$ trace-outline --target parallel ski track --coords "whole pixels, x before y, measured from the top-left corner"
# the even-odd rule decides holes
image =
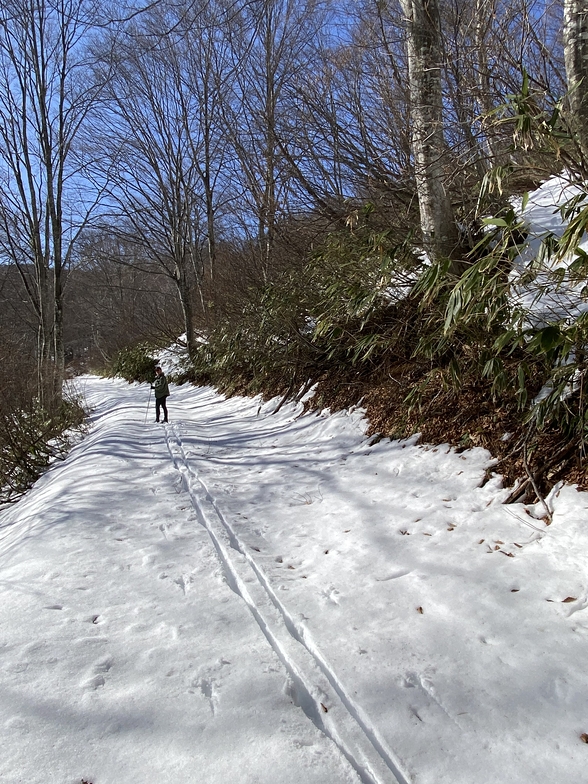
[[[173,465],[180,474],[199,522],[207,531],[221,563],[227,584],[245,602],[270,645],[285,667],[289,677],[288,693],[318,729],[335,744],[356,772],[362,784],[409,784],[409,780],[402,772],[394,754],[364,711],[355,701],[308,632],[299,626],[277,596],[266,575],[224,516],[204,482],[190,464],[176,424],[166,427],[166,442]]]

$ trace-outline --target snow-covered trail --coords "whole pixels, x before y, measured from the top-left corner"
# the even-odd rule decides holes
[[[82,779],[97,784],[187,782],[355,782],[359,779],[335,747],[293,703],[287,673],[247,609],[225,583],[225,569],[183,486],[182,474],[171,460],[163,428],[143,424],[144,396],[136,389],[113,384],[117,396],[108,401],[102,392],[93,395],[91,380],[86,385],[89,401],[97,403],[92,434],[74,450],[68,461],[47,473],[28,497],[0,518],[0,739],[0,781],[4,783],[74,784]]]
[[[588,730],[588,677],[584,671],[588,633],[587,517],[585,495],[566,487],[554,500],[554,524],[548,528],[520,505],[506,509],[498,477],[479,487],[490,457],[480,449],[459,455],[445,447],[425,448],[409,442],[369,444],[361,412],[302,416],[295,406],[271,415],[276,403],[222,398],[210,390],[184,387],[172,391],[169,426],[144,423],[147,388],[87,377],[79,382],[94,411],[90,435],[40,480],[27,497],[0,517],[0,782],[123,784],[160,782],[257,783],[466,784],[584,782],[588,749],[579,736]]]
[[[284,666],[287,673],[287,693],[319,730],[332,740],[357,773],[364,784],[383,784],[388,781],[397,784],[406,784],[392,753],[388,750],[373,725],[365,719],[349,694],[313,642],[308,640],[305,628],[294,619],[272,585],[265,572],[256,561],[252,551],[259,552],[259,548],[249,548],[224,516],[202,480],[194,471],[184,450],[178,427],[172,426],[165,435],[175,467],[180,471],[199,521],[207,531],[216,550],[228,585],[247,605],[269,644]]]

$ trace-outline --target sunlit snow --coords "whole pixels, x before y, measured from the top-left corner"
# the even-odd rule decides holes
[[[537,266],[534,261],[540,257],[541,246],[551,237],[560,239],[567,225],[561,215],[561,207],[582,192],[579,186],[564,175],[551,178],[529,195],[524,210],[519,199],[515,200],[524,227],[528,234],[524,249],[515,260],[515,270],[512,276],[515,282],[519,275],[535,263],[537,275],[536,279],[522,287],[515,287],[514,298],[526,311],[526,321],[536,327],[541,327],[551,321],[569,320],[588,310],[588,302],[583,294],[584,282],[572,283],[568,280],[557,284],[552,273],[556,268],[567,268],[574,257],[546,258],[544,262]],[[584,237],[578,247],[588,253],[588,238]],[[586,206],[586,202],[581,202],[580,207]]]
[[[209,389],[172,386],[169,426],[146,421],[149,386],[85,377],[77,382],[93,408],[91,431],[63,463],[55,465],[19,503],[0,514],[0,702],[2,706],[0,780],[5,784],[135,784],[299,784],[392,783],[409,784],[548,784],[584,781],[588,748],[580,736],[588,731],[587,608],[588,495],[566,486],[552,494],[553,524],[546,526],[541,507],[506,506],[499,476],[482,483],[492,460],[480,448],[459,454],[445,446],[420,446],[413,441],[370,444],[362,411],[304,414],[300,407],[248,399],[224,399]]]

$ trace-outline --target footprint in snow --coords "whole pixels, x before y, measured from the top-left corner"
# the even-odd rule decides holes
[[[108,672],[112,668],[113,660],[109,657],[105,657],[97,662],[94,666],[94,670],[97,672]]]
[[[188,693],[193,694],[198,693],[207,700],[212,715],[215,715],[217,699],[217,690],[215,681],[213,677],[202,677],[192,680],[188,689]]]
[[[339,604],[338,595],[339,597],[339,591],[333,586],[321,592],[321,595],[328,601],[338,606]]]
[[[198,684],[200,690],[203,696],[208,700],[212,715],[214,715],[215,711],[215,695],[214,680],[210,680],[203,677]]]
[[[110,670],[112,666],[112,660],[109,656],[100,660],[93,666],[91,674],[79,685],[86,691],[95,691],[100,688],[105,686],[106,682],[105,676]]]
[[[192,575],[187,574],[183,574],[172,582],[182,589],[184,595],[186,595],[190,589],[193,581]]]
[[[90,678],[82,684],[83,688],[87,691],[95,691],[100,688],[104,686],[106,682],[104,677],[101,675],[97,675]]]

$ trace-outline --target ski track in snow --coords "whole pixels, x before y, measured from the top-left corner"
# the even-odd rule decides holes
[[[66,460],[47,472],[23,503],[12,506],[0,520],[0,591],[4,607],[0,608],[0,738],[0,781],[4,784],[77,784],[83,779],[96,784],[126,784],[144,782],[208,781],[223,784],[312,780],[316,784],[358,781],[355,772],[322,725],[319,711],[310,725],[306,717],[316,709],[295,669],[283,668],[275,655],[281,645],[266,646],[272,632],[261,635],[245,605],[232,599],[221,580],[219,560],[231,588],[255,606],[222,544],[207,527],[196,495],[178,503],[189,479],[186,460],[169,463],[168,450],[179,452],[161,427],[145,429],[141,416],[110,431],[109,404],[100,406],[95,418],[99,425]],[[208,642],[192,634],[192,624],[200,624]],[[185,605],[166,591],[169,585],[187,600]],[[237,633],[245,637],[241,647],[228,644]],[[149,507],[164,511],[163,522]],[[225,660],[223,646],[236,661]],[[388,781],[364,777],[363,782]]]
[[[177,424],[166,427],[166,440],[173,466],[181,474],[184,485],[200,523],[207,531],[222,564],[227,585],[246,603],[259,627],[288,672],[290,679],[289,694],[293,700],[320,731],[333,741],[358,774],[362,784],[408,784],[408,779],[403,774],[392,750],[387,747],[378,730],[353,699],[336,673],[324,657],[308,632],[300,627],[277,596],[264,572],[252,556],[251,552],[226,519],[207,487],[187,458]]]
[[[554,523],[546,528],[537,509],[499,504],[506,493],[497,478],[478,486],[490,459],[482,450],[458,454],[448,448],[401,442],[368,443],[362,412],[304,414],[293,405],[272,417],[273,403],[219,397],[210,389],[174,388],[170,425],[146,425],[141,387],[88,378],[88,401],[97,405],[90,432],[65,461],[51,468],[26,497],[0,517],[0,743],[1,784],[78,784],[82,778],[95,784],[201,784],[491,784],[508,780],[522,784],[584,783],[587,681],[583,664],[588,639],[586,557],[588,542],[588,496],[568,487],[552,498]]]

